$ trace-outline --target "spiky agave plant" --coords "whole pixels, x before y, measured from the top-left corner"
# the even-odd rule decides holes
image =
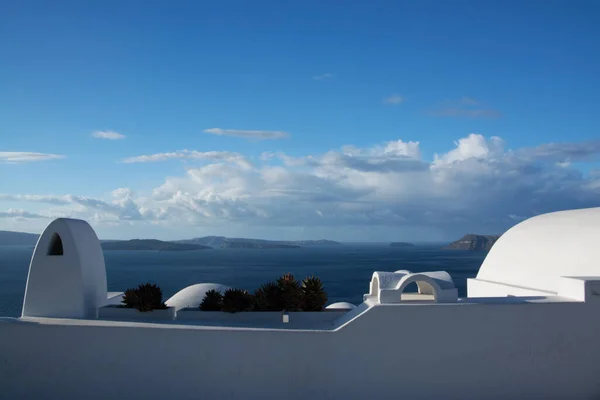
[[[136,306],[139,302],[137,292],[137,290],[133,288],[128,288],[124,293],[123,298],[121,302],[122,303],[122,307],[129,308],[135,308]]]
[[[254,300],[253,296],[246,291],[241,289],[232,289],[225,290],[223,297],[223,304],[222,311],[233,313],[237,312],[248,311],[252,311],[254,304]]]
[[[135,308],[141,312],[146,312],[154,310],[163,309],[167,308],[162,299],[162,290],[155,284],[146,283],[140,285],[135,289],[128,289],[123,296],[123,304],[129,308]]]
[[[320,279],[314,276],[304,278],[301,285],[303,311],[322,311],[328,299],[327,294]]]
[[[269,282],[262,285],[256,290],[254,295],[255,301],[255,310],[260,311],[279,311],[283,310],[284,306],[281,291],[278,285],[274,282]]]
[[[223,304],[223,296],[218,290],[212,289],[206,292],[204,297],[199,307],[203,311],[221,311]]]
[[[302,304],[302,295],[300,286],[299,282],[295,279],[294,274],[288,273],[282,276],[277,280],[277,284],[280,290],[283,303],[283,309],[290,311],[298,311],[302,309],[301,302]]]

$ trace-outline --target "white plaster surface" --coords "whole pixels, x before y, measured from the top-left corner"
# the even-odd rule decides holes
[[[353,304],[348,302],[337,302],[326,306],[326,310],[350,310],[356,308],[356,305]]]
[[[188,307],[199,307],[207,291],[212,290],[216,290],[223,294],[230,287],[215,283],[199,283],[187,287],[179,291],[165,302],[166,306],[173,307],[177,310]]]
[[[127,308],[114,305],[110,305],[98,308],[98,318],[110,320],[142,320],[146,321],[159,320],[173,320],[176,313],[174,307],[167,307],[167,309],[159,310],[154,310],[146,312],[141,312],[134,308]]]
[[[22,316],[89,318],[95,318],[97,307],[105,304],[107,300],[106,275],[103,253],[98,239],[94,231],[87,222],[80,220],[61,218],[50,223],[39,238],[33,254],[28,276],[22,312]],[[59,234],[63,247],[63,255],[47,255],[54,234]]]
[[[509,230],[495,243],[482,265],[477,276],[478,280],[501,283],[532,289],[558,293],[560,278],[564,276],[600,276],[600,247],[598,243],[600,236],[600,208],[585,209],[556,212],[534,217],[520,223]]]
[[[118,305],[122,304],[122,303],[124,292],[108,292],[107,295],[107,299],[105,305]]]
[[[290,322],[283,324],[282,312],[241,312],[235,313],[202,311],[196,308],[192,309],[188,309],[184,308],[177,311],[176,321],[194,321],[199,324],[214,326],[239,326],[261,328],[267,327],[271,328],[290,329],[329,329],[333,326],[332,324],[336,319],[345,314],[346,310],[332,310],[329,312],[322,311],[318,312],[288,312]]]
[[[410,298],[411,301],[415,300],[414,295],[409,296],[403,295],[404,289],[412,283],[416,283],[421,300],[426,300],[440,302],[456,302],[458,298],[458,294],[451,277],[446,271],[440,271],[413,273],[407,270],[400,270],[393,272],[388,272],[378,271],[374,272],[370,284],[370,289],[369,294],[364,296],[365,300],[370,298],[382,304],[387,303],[397,303],[403,301],[404,298]]]
[[[317,398],[346,399],[401,398],[420,399],[589,399],[600,396],[599,364],[600,343],[597,339],[600,318],[590,318],[590,312],[598,312],[585,303],[485,304],[435,303],[415,305],[404,304],[361,306],[354,311],[358,313],[329,331],[233,328],[87,320],[54,320],[50,319],[8,320],[0,323],[0,341],[2,392],[5,398],[34,398],[57,399],[84,398],[199,398],[248,399],[294,399]]]

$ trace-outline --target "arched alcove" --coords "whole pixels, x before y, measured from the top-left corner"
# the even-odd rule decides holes
[[[59,234],[55,232],[52,236],[50,242],[48,249],[47,255],[52,256],[62,256],[64,255],[63,244],[62,240]]]
[[[457,298],[457,290],[449,274],[444,271],[437,271],[418,273],[410,273],[407,269],[394,272],[386,272],[378,271],[374,272],[370,284],[370,290],[369,294],[364,296],[365,300],[371,299],[377,301],[381,304],[393,304],[408,300],[444,302],[456,302]]]
[[[22,313],[22,317],[86,318],[96,318],[97,308],[106,304],[107,300],[106,275],[104,259],[100,242],[91,226],[86,221],[63,218],[51,222],[40,236],[31,260],[25,291]]]
[[[418,274],[413,274],[405,277],[401,282],[398,289],[401,300],[406,301],[414,300],[423,301],[436,301],[439,295],[440,288],[434,280],[426,276]],[[417,286],[417,291],[410,291],[410,288],[415,285]]]

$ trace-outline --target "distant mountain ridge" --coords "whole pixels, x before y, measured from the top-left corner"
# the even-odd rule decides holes
[[[6,245],[29,246],[35,246],[40,235],[36,234],[19,232],[7,231],[0,231],[0,245]]]
[[[134,240],[122,241],[106,241],[101,243],[102,249],[107,251],[114,250],[138,250],[161,251],[186,251],[197,250],[212,249],[212,247],[195,244],[187,244],[183,243],[167,242],[154,239],[132,239]]]
[[[298,248],[304,246],[322,246],[341,245],[337,241],[323,240],[278,241],[259,239],[235,238],[229,238],[221,236],[208,236],[184,240],[164,241],[153,239],[109,240],[101,240],[103,250],[155,250],[166,251],[197,250],[209,248],[255,248],[259,249],[272,248]],[[39,234],[26,233],[10,231],[0,231],[0,245],[35,246],[39,238]]]
[[[233,238],[229,238],[221,236],[207,236],[190,239],[174,241],[177,243],[196,244],[221,248],[297,248],[303,246],[321,246],[340,245],[340,243],[333,241],[323,239],[319,240],[282,241],[267,240],[261,239]]]
[[[446,249],[463,250],[478,251],[489,251],[496,242],[500,237],[500,235],[489,235],[467,234],[460,239],[451,243],[443,248]]]

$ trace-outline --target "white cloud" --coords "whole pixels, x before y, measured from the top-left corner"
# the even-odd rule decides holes
[[[324,73],[324,74],[313,76],[312,80],[327,80],[332,78],[333,76],[333,74],[331,73]]]
[[[470,233],[499,233],[519,221],[537,214],[561,209],[600,206],[600,176],[588,176],[569,165],[556,165],[563,160],[596,160],[600,154],[600,142],[546,144],[531,148],[508,150],[502,138],[472,134],[456,141],[448,151],[436,155],[432,161],[424,160],[419,142],[397,140],[362,148],[349,146],[319,154],[293,157],[281,152],[265,154],[262,162],[250,167],[239,153],[186,151],[136,157],[132,162],[197,158],[210,163],[187,169],[181,175],[166,178],[164,183],[145,195],[136,193],[129,188],[116,189],[104,200],[72,195],[0,195],[0,201],[37,204],[36,210],[10,211],[15,217],[20,211],[43,215],[65,215],[117,226],[121,224],[157,224],[166,226],[215,228],[220,227],[267,227],[271,232],[296,227],[337,229],[341,232],[356,232],[357,237],[372,229],[383,227],[391,232],[402,229],[444,233],[445,238]],[[51,206],[51,210],[37,210],[44,204]]]
[[[100,139],[115,140],[121,140],[126,138],[126,136],[122,134],[118,133],[114,131],[96,131],[91,134],[92,137]]]
[[[19,220],[28,219],[46,219],[50,217],[39,214],[26,211],[22,209],[9,209],[5,211],[0,211],[0,218],[7,218]]]
[[[148,155],[144,155],[125,158],[122,162],[125,163],[137,163],[160,162],[174,159],[185,160],[200,160],[217,161],[231,163],[235,163],[246,169],[252,168],[252,165],[245,157],[238,153],[232,152],[217,151],[199,152],[185,149],[184,150],[166,153],[159,153]]]
[[[62,155],[53,154],[30,152],[0,152],[0,163],[15,164],[34,162],[47,161],[51,160],[62,159],[66,157]]]
[[[256,139],[260,140],[275,139],[281,139],[289,137],[289,133],[282,131],[249,130],[224,129],[218,128],[211,128],[209,129],[205,129],[203,132],[220,136],[230,136],[243,138],[248,139]]]
[[[452,163],[458,161],[463,161],[472,158],[493,160],[496,157],[502,157],[504,154],[504,143],[502,139],[498,137],[492,137],[488,140],[479,134],[470,134],[470,135],[455,142],[456,148],[442,155],[435,154],[433,165],[437,166],[443,164]]]
[[[392,95],[383,99],[383,103],[385,104],[392,105],[397,105],[401,104],[404,100],[404,98],[398,94],[392,94]]]

